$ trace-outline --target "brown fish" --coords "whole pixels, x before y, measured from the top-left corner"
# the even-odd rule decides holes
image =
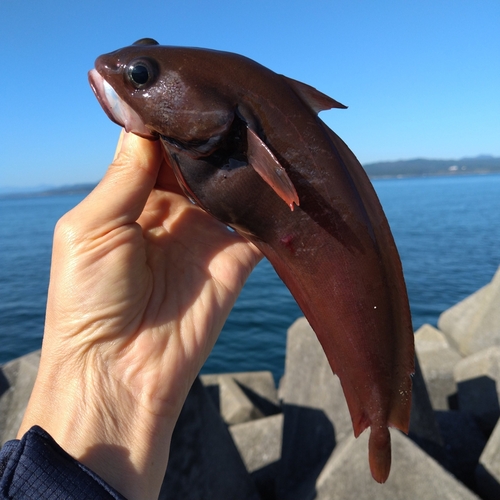
[[[109,117],[127,130],[151,139],[161,138],[168,159],[187,195],[206,211],[254,243],[270,261],[295,298],[318,337],[334,372],[339,376],[351,415],[355,436],[370,426],[369,458],[372,475],[379,483],[386,480],[390,470],[391,454],[389,426],[408,432],[411,397],[411,375],[414,370],[413,334],[406,289],[399,257],[390,229],[376,194],[362,167],[345,143],[318,118],[317,112],[343,105],[307,85],[280,75],[243,56],[211,50],[161,46],[152,39],[143,39],[130,46],[98,58],[88,77],[96,96]]]

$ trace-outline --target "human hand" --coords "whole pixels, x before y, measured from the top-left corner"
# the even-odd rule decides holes
[[[157,497],[167,462],[171,434],[190,387],[211,349],[246,279],[262,256],[254,246],[195,206],[181,193],[172,171],[163,159],[160,144],[124,133],[120,151],[102,181],[90,195],[58,222],[55,233],[45,330],[39,374],[19,434],[23,434],[33,425],[41,425],[71,455],[91,468],[112,486],[130,499]]]

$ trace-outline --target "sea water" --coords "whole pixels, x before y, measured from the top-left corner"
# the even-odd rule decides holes
[[[374,184],[392,229],[401,257],[410,299],[414,329],[425,323],[436,325],[440,313],[488,283],[500,264],[500,175],[435,177],[375,180]],[[0,199],[0,364],[40,347],[43,328],[53,231],[58,218],[82,200],[82,195]],[[204,373],[256,370],[271,370],[277,379],[283,372],[287,329],[302,313],[268,261],[263,260],[250,277],[229,317],[217,343],[203,369]]]

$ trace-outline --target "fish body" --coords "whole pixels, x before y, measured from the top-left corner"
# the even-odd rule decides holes
[[[161,46],[146,38],[131,46],[100,57],[89,75],[92,88],[109,117],[130,131],[151,139],[160,138],[168,160],[187,195],[206,211],[254,243],[267,257],[298,303],[319,339],[333,371],[339,376],[351,415],[355,436],[370,426],[369,456],[372,476],[381,483],[388,478],[391,459],[389,426],[408,432],[411,397],[411,375],[414,369],[413,333],[407,295],[399,256],[388,224],[376,194],[362,167],[348,147],[317,115],[320,110],[345,107],[309,86],[275,73],[247,58],[231,53],[200,49]]]

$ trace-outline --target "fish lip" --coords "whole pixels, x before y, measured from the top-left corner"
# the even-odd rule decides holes
[[[88,72],[88,77],[89,83],[99,103],[111,121],[124,128],[127,132],[131,132],[141,137],[152,140],[159,139],[157,134],[148,129],[140,117],[126,102],[121,99],[113,88],[100,74],[95,68]]]

